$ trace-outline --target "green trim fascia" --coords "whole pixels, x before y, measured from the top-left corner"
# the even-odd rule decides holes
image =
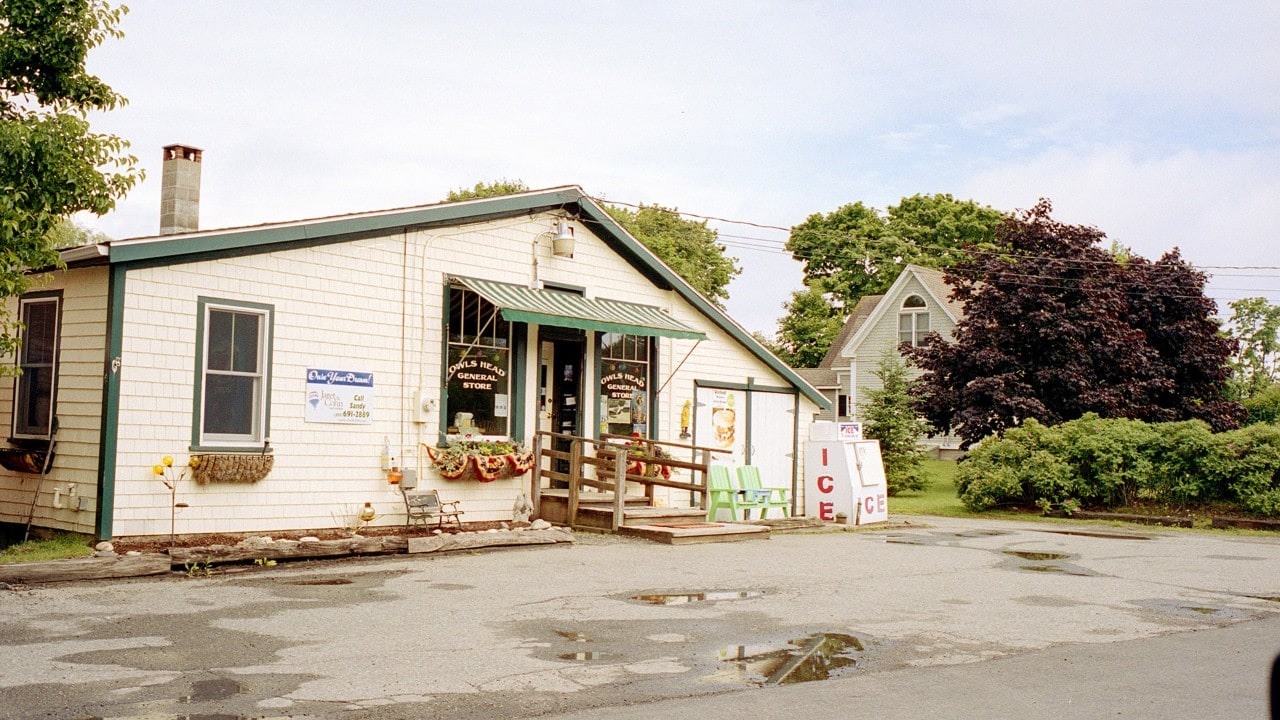
[[[829,401],[788,366],[766,349],[747,332],[726,317],[723,311],[713,305],[679,276],[661,263],[654,263],[648,259],[653,254],[628,233],[589,197],[582,202],[582,211],[589,219],[582,219],[598,235],[612,237],[631,257],[635,266],[661,279],[662,283],[671,288],[715,324],[735,339],[822,409],[830,409]]]
[[[360,235],[379,235],[391,231],[420,227],[451,226],[556,209],[577,204],[585,195],[575,186],[538,192],[495,197],[475,201],[448,203],[395,211],[303,221],[295,223],[140,239],[116,241],[110,245],[111,264],[160,260],[162,265],[181,257],[183,262],[192,261],[190,257],[239,250],[261,252],[265,247],[293,243],[311,245],[348,240]]]
[[[649,369],[649,376],[647,380],[649,387],[647,394],[649,407],[648,412],[649,423],[648,432],[648,437],[657,440],[660,436],[660,418],[657,380],[659,376],[659,351],[658,342],[651,338],[648,343]]]
[[[512,370],[511,375],[513,384],[511,400],[508,404],[508,411],[510,418],[511,438],[524,443],[525,417],[526,380],[529,326],[525,325],[517,325],[512,327]]]
[[[98,485],[95,530],[95,536],[99,541],[110,540],[113,534],[114,498],[118,444],[120,385],[120,367],[118,363],[122,354],[126,279],[128,268],[123,266],[111,267],[108,289],[108,314],[104,363],[105,378],[103,392],[103,405],[99,447]]]
[[[559,209],[578,213],[578,219],[595,232],[602,240],[659,287],[672,289],[711,321],[825,411],[831,404],[824,396],[662,263],[642,244],[629,235],[607,212],[578,187],[560,187],[542,191],[394,211],[247,228],[113,242],[110,248],[110,263],[135,263],[142,267],[246,255],[291,247],[313,246],[379,235],[400,229],[452,226]]]
[[[195,338],[194,378],[190,452],[267,452],[266,442],[270,439],[270,424],[272,412],[272,383],[275,317],[275,306],[271,304],[204,296],[198,296]],[[205,320],[208,305],[236,308],[262,313],[267,319],[263,368],[263,385],[262,448],[201,444],[200,421],[203,391],[205,346]]]
[[[447,380],[448,352],[450,329],[452,285],[447,281],[442,284],[443,289],[440,341],[440,368],[438,376],[439,386],[437,447],[443,447],[447,445],[448,384]]]
[[[704,387],[709,388],[785,394],[795,394],[799,393],[799,388],[776,386],[758,385],[753,382],[740,383],[700,380],[695,379],[694,383],[695,389]]]

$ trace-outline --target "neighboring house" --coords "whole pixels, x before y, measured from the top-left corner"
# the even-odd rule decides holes
[[[688,408],[688,442],[731,450],[731,461],[763,465],[776,485],[795,487],[810,418],[826,404],[819,393],[640,244],[577,186],[483,199],[218,230],[196,230],[200,151],[175,145],[166,149],[161,234],[63,251],[66,269],[52,272],[9,307],[25,325],[21,377],[0,400],[0,421],[10,426],[10,448],[0,475],[0,523],[23,523],[34,505],[35,525],[111,537],[169,535],[172,496],[151,469],[166,455],[182,466],[192,454],[202,457],[205,482],[181,481],[176,494],[178,533],[266,532],[336,528],[368,502],[378,514],[375,526],[403,523],[403,504],[383,468],[383,456],[464,506],[467,520],[508,520],[528,477],[483,482],[441,479],[424,451],[465,435],[529,443],[539,428],[597,437],[603,431],[677,441]],[[53,438],[57,447],[40,493],[32,462]],[[669,504],[689,503],[689,493],[670,493]]]
[[[887,353],[899,354],[900,343],[918,344],[929,332],[935,332],[950,340],[955,327],[963,314],[963,305],[950,299],[950,289],[944,281],[942,271],[908,264],[884,295],[863,296],[857,303],[830,349],[817,368],[796,371],[822,392],[831,407],[815,416],[816,420],[851,422],[860,421],[859,405],[869,402],[868,391],[882,387],[874,372]],[[948,451],[958,447],[958,438],[942,436],[927,439],[925,445]],[[919,369],[908,366],[909,377],[919,376]]]

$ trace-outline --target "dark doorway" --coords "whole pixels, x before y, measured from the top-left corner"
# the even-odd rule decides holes
[[[582,411],[586,401],[582,395],[582,380],[585,345],[585,334],[581,331],[545,328],[540,331],[539,406],[539,429],[559,434],[582,435]],[[556,459],[551,470],[567,473],[569,469],[567,460]],[[554,450],[564,452],[570,450],[568,441],[558,440],[553,445]],[[552,481],[552,487],[567,487],[567,483]]]

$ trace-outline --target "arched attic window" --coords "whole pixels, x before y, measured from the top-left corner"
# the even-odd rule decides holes
[[[921,296],[912,294],[904,300],[899,313],[898,325],[899,331],[899,343],[908,343],[914,346],[918,346],[930,329],[929,314],[925,300]]]

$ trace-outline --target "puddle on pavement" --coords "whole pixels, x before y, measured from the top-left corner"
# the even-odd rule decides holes
[[[189,694],[178,699],[181,703],[193,703],[224,700],[242,691],[242,685],[238,682],[228,679],[212,679],[192,682],[192,688]]]
[[[780,648],[773,646],[733,645],[721,649],[719,653],[720,660],[732,669],[732,679],[760,685],[790,684],[828,679],[843,669],[855,666],[858,658],[851,656],[864,650],[864,645],[857,637],[845,634],[821,633],[790,641],[790,647]],[[721,677],[730,677],[727,673],[717,672]]]
[[[1040,562],[1066,559],[1070,557],[1068,554],[1047,552],[1034,552],[1005,550],[1004,554],[1015,556],[1026,560]]]
[[[607,656],[603,653],[591,651],[573,653],[564,653],[557,656],[560,660],[581,661],[587,661],[603,659]]]
[[[309,578],[290,581],[285,581],[284,584],[302,586],[325,586],[348,585],[353,583],[352,579],[337,577],[332,578]]]
[[[759,597],[763,595],[763,591],[757,590],[748,590],[746,591],[713,591],[693,593],[678,593],[644,594],[631,596],[627,599],[647,604],[656,605],[677,605],[704,602],[713,602],[737,600]]]
[[[1074,530],[1040,530],[1043,532],[1065,535],[1111,539],[1136,540],[1148,540],[1153,539],[1149,536],[1088,531]]]
[[[1132,604],[1147,610],[1188,618],[1237,619],[1250,615],[1240,609],[1218,606],[1193,605],[1173,600],[1153,599],[1131,601]]]

